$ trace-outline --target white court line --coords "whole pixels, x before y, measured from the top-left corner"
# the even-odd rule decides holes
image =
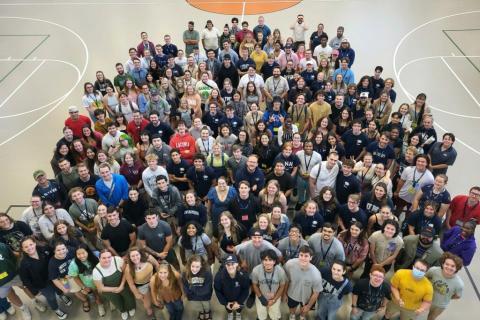
[[[4,16],[0,16],[0,19],[14,19],[30,21],[41,22],[49,24],[60,28],[65,30],[69,32],[79,39],[84,48],[85,60],[85,64],[81,72],[81,74],[78,78],[76,82],[68,92],[50,109],[44,114],[24,128],[17,132],[12,136],[1,142],[0,146],[2,146],[14,139],[28,130],[39,122],[47,116],[52,112],[67,98],[80,82],[85,74],[88,65],[89,59],[89,53],[88,48],[85,42],[81,36],[77,33],[71,29],[66,26],[50,21],[41,19],[25,17]]]
[[[414,28],[407,33],[401,38],[396,47],[394,52],[393,59],[393,65],[394,73],[397,79],[398,84],[407,97],[413,101],[414,101],[414,96],[409,93],[405,88],[402,83],[397,70],[396,63],[398,52],[404,41],[412,34],[418,30],[428,25],[433,23],[444,19],[463,15],[468,14],[476,13],[480,13],[480,10],[474,10],[470,11],[448,15],[430,20]],[[463,141],[457,137],[456,140],[457,141],[471,151],[480,156],[480,152]],[[433,123],[443,131],[446,132],[451,131],[443,127],[436,121]]]
[[[242,8],[241,20],[239,20],[243,22],[244,21],[245,9],[246,5],[246,1],[243,1]]]
[[[462,86],[474,101],[479,108],[480,108],[480,104],[475,97],[468,88],[463,82],[460,78],[456,73],[445,60],[442,56],[441,58],[440,58],[450,71]]]
[[[399,68],[397,76],[397,79],[400,79],[400,77],[405,68],[415,63],[427,60],[430,60],[444,58],[480,58],[480,54],[479,56],[458,56],[455,55],[451,56],[431,56],[414,59],[407,62]],[[437,106],[437,107],[429,105],[431,109],[447,114],[459,117],[467,118],[472,119],[480,119],[480,116],[476,116],[460,114],[449,111],[448,111]],[[409,96],[407,97],[413,100],[414,100],[414,96]],[[443,108],[447,108],[449,107],[445,107]]]
[[[77,73],[77,78],[80,77],[81,79],[81,72],[77,66],[67,61],[55,59],[38,59],[37,57],[26,59],[13,59],[10,57],[6,59],[0,59],[0,62],[7,61],[24,61],[31,62],[35,61],[36,62],[40,61],[47,62],[56,62],[63,63],[73,68]],[[29,110],[24,112],[13,114],[8,115],[0,116],[0,119],[11,118],[28,114],[45,108],[57,102],[66,96],[68,93],[52,101],[47,104],[34,108],[26,108],[17,106],[17,108],[25,109]]]
[[[43,61],[24,79],[5,99],[4,99],[0,105],[0,108],[2,108],[16,93],[37,71],[45,64],[45,61]]]

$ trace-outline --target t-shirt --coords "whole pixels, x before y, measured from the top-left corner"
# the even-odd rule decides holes
[[[109,224],[106,225],[102,231],[101,236],[101,240],[109,240],[112,247],[116,251],[120,254],[126,252],[130,245],[130,239],[129,235],[134,232],[133,226],[125,219],[121,219],[118,226],[114,227]]]
[[[306,304],[314,292],[319,293],[323,290],[322,281],[322,277],[319,270],[312,264],[309,264],[305,270],[301,268],[298,258],[289,260],[284,266],[284,269],[289,279],[289,284],[287,293],[290,298],[300,303]]]
[[[315,196],[317,196],[322,188],[326,186],[335,187],[336,179],[339,172],[339,166],[335,165],[331,170],[327,169],[327,161],[324,161],[316,165],[312,168],[310,172],[310,177],[316,180]],[[320,174],[319,172],[320,169]]]
[[[437,142],[433,144],[429,151],[429,154],[431,158],[432,165],[445,164],[449,166],[453,165],[457,157],[457,153],[455,149],[451,147],[445,150],[442,150],[442,142]],[[446,168],[433,170],[435,175],[442,174],[446,174],[448,167]]]
[[[342,243],[337,238],[333,238],[330,243],[326,243],[323,239],[323,235],[320,233],[315,233],[308,239],[308,243],[314,252],[312,263],[320,269],[327,266],[330,268],[334,260],[345,260],[345,255]]]
[[[187,259],[194,254],[207,258],[207,246],[208,246],[212,243],[209,237],[204,233],[203,232],[200,236],[196,236],[191,238],[191,249],[185,249],[186,260]],[[180,236],[178,240],[178,243],[180,247],[184,247],[182,245],[182,236]]]
[[[391,289],[389,283],[384,281],[379,287],[375,287],[371,286],[369,279],[359,279],[355,284],[353,288],[353,294],[358,296],[357,307],[364,311],[373,312],[379,309],[384,298],[391,299]]]
[[[403,246],[403,241],[401,237],[397,235],[397,236],[391,239],[387,239],[384,235],[381,230],[373,232],[369,239],[369,243],[375,245],[375,249],[374,253],[376,258],[378,262],[382,262],[392,255]]]
[[[446,278],[442,275],[442,271],[441,267],[432,267],[427,271],[426,276],[432,284],[434,290],[433,295],[432,305],[438,307],[442,308],[446,308],[450,302],[452,296],[455,295],[461,297],[463,292],[464,284],[461,278],[457,274],[452,278]]]
[[[121,257],[117,256],[113,256],[109,267],[105,268],[98,264],[97,265],[93,270],[92,277],[94,281],[101,281],[103,277],[107,277],[113,274],[117,271],[121,271],[124,261]]]
[[[294,258],[298,258],[299,252],[300,247],[307,245],[308,247],[308,242],[302,238],[299,239],[299,243],[296,245],[292,244],[289,238],[287,237],[282,239],[278,242],[277,248],[281,251],[283,258],[284,256],[284,261],[287,261]]]
[[[271,249],[275,251],[279,257],[283,255],[274,245],[264,239],[261,244],[258,248],[253,245],[252,241],[247,241],[235,246],[235,251],[242,260],[247,262],[248,268],[248,272],[251,273],[254,267],[261,264],[262,262],[260,255],[261,252],[268,249]]]
[[[32,234],[32,230],[30,228],[25,222],[21,221],[15,221],[11,229],[7,230],[0,230],[0,242],[7,244],[12,251],[21,252],[21,247],[20,242],[24,237]]]
[[[373,155],[373,163],[382,163],[385,165],[387,165],[388,160],[393,159],[391,160],[395,159],[395,154],[393,148],[389,145],[388,144],[386,148],[381,148],[378,144],[378,142],[373,142],[368,145],[368,146],[366,150]]]
[[[180,163],[176,164],[172,161],[169,161],[166,168],[168,173],[172,174],[173,175],[178,178],[182,178],[186,177],[187,170],[188,170],[190,166],[186,161],[182,159]],[[177,187],[179,191],[185,191],[189,189],[189,187],[188,182],[170,182]]]
[[[75,251],[74,248],[68,247],[67,248],[67,254],[65,258],[60,260],[54,257],[51,258],[49,262],[48,269],[48,274],[49,280],[52,280],[64,278],[68,275],[68,269],[71,262],[74,258]]]
[[[351,129],[343,134],[341,138],[344,143],[345,153],[346,158],[350,158],[351,156],[358,157],[363,150],[368,144],[368,138],[366,134],[362,132],[358,135],[354,135]]]
[[[466,195],[458,195],[453,198],[450,204],[451,216],[448,222],[451,227],[458,225],[463,225],[463,223],[471,219],[475,219],[480,222],[480,205],[478,204],[472,207],[468,206],[467,202],[469,197]]]
[[[155,228],[151,228],[147,223],[144,224],[138,228],[138,240],[145,240],[147,246],[156,252],[163,252],[164,248],[166,244],[166,237],[171,236],[172,232],[170,225],[166,221],[159,220],[157,225]]]
[[[346,229],[349,229],[352,224],[356,221],[360,221],[364,227],[368,224],[368,219],[363,209],[359,208],[357,212],[351,212],[348,207],[348,204],[343,204],[345,205],[341,205],[338,211],[339,216],[343,224]]]
[[[347,295],[352,292],[352,283],[346,278],[342,281],[337,281],[333,279],[332,274],[331,268],[323,268],[320,270],[322,277],[322,284],[323,288],[322,293],[337,296],[340,301],[344,295]],[[343,285],[345,281],[348,281],[346,285]],[[344,286],[340,292],[340,288]]]
[[[86,267],[85,271],[83,273],[79,273],[79,268],[75,260],[72,260],[68,268],[68,276],[73,277],[74,277],[78,276],[84,285],[89,288],[95,288],[95,283],[94,285],[92,275],[93,267],[95,266],[91,266],[90,262],[86,261],[87,262],[81,262],[84,263]]]
[[[0,287],[7,283],[11,281],[17,274],[17,262],[14,256],[9,248],[4,244],[0,242],[0,271],[1,269],[0,276]]]
[[[433,174],[427,169],[426,171],[422,172],[418,171],[415,166],[411,166],[404,169],[401,175],[401,179],[405,182],[399,193],[399,197],[409,203],[412,203],[416,192],[426,185],[433,184],[434,180]]]
[[[215,174],[214,170],[210,167],[206,167],[203,171],[200,172],[196,170],[194,166],[193,166],[188,169],[187,174],[187,178],[192,182],[199,197],[202,198],[206,196],[212,185],[212,182],[215,178]]]
[[[258,285],[261,292],[267,299],[273,295],[277,292],[280,285],[284,284],[288,281],[287,276],[284,270],[281,266],[277,264],[274,268],[272,272],[266,272],[262,264],[257,266],[252,270],[251,277],[252,282]]]
[[[397,271],[391,279],[391,285],[399,290],[401,299],[404,301],[404,308],[408,310],[414,310],[418,309],[423,301],[429,302],[432,301],[433,295],[433,289],[432,285],[429,280],[425,277],[420,280],[415,279],[412,274],[412,270],[408,269],[402,269]]]
[[[338,173],[340,174],[337,175],[335,187],[337,199],[340,204],[344,204],[347,203],[348,197],[351,194],[360,193],[361,189],[360,182],[356,175],[350,174],[349,176],[345,176],[342,171]]]
[[[441,218],[434,214],[432,217],[426,217],[421,209],[416,211],[410,215],[407,220],[408,225],[413,226],[415,234],[420,234],[421,230],[426,227],[433,227],[435,235],[439,235],[442,225]]]

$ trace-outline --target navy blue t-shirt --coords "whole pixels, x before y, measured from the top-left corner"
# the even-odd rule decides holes
[[[422,195],[419,201],[419,208],[423,208],[424,203],[428,200],[433,201],[439,206],[443,204],[449,204],[451,201],[451,197],[449,192],[445,189],[439,193],[437,194],[433,192],[434,186],[435,185],[431,184],[425,186],[421,188],[422,192]]]
[[[215,174],[214,170],[210,167],[206,166],[204,170],[201,172],[196,171],[194,165],[188,169],[187,173],[187,177],[193,184],[197,193],[200,198],[204,198],[208,193],[208,192],[212,186],[212,183],[215,178]]]
[[[414,227],[414,230],[415,234],[420,234],[421,230],[425,227],[429,226],[434,228],[435,232],[435,235],[439,235],[441,228],[442,223],[441,218],[436,215],[432,217],[428,218],[424,215],[423,210],[418,210],[414,212],[413,212],[407,220],[408,225]]]
[[[340,204],[345,204],[347,201],[350,194],[360,193],[361,189],[360,183],[356,175],[351,174],[348,176],[344,176],[343,172],[339,172],[337,176],[336,183],[336,193],[337,199]]]
[[[274,160],[274,163],[278,160],[282,161],[284,163],[285,167],[285,171],[291,174],[293,170],[294,167],[298,167],[300,165],[300,161],[298,157],[292,153],[290,156],[286,157],[282,154],[284,153],[280,153]]]
[[[357,221],[361,222],[363,226],[367,226],[368,220],[368,219],[363,209],[359,208],[358,212],[353,213],[348,209],[348,205],[344,204],[339,207],[339,216],[343,223],[346,229],[349,229],[352,223],[356,221]]]
[[[362,132],[358,135],[354,135],[352,130],[350,129],[342,135],[341,139],[344,143],[345,153],[346,158],[353,156],[357,158],[363,150],[368,144],[368,138],[366,134]]]
[[[389,159],[395,159],[395,154],[393,148],[389,145],[388,144],[386,148],[380,148],[378,144],[378,142],[374,141],[376,142],[372,142],[367,148],[367,151],[371,153],[373,157],[373,163],[382,163],[386,166]]]
[[[175,177],[182,178],[186,177],[187,170],[189,169],[190,165],[183,159],[181,159],[180,163],[176,164],[171,160],[169,161],[168,162],[166,169],[169,174],[173,174]],[[189,189],[189,187],[188,182],[172,182],[172,184],[176,186],[179,190],[180,191],[185,191]]]
[[[301,212],[297,213],[293,220],[294,223],[300,225],[302,229],[302,233],[303,237],[306,237],[311,235],[316,232],[319,228],[323,227],[324,221],[324,220],[321,214],[317,212],[312,216],[308,216],[308,215],[302,212],[300,213]]]
[[[352,283],[344,276],[344,280],[339,282],[333,279],[331,269],[332,268],[327,268],[329,267],[320,269],[322,277],[322,285],[323,289],[322,292],[334,295],[337,295],[340,301],[344,295],[347,295],[352,292],[353,288]],[[346,285],[343,287],[341,292],[338,291],[344,284],[345,281],[348,281]]]
[[[251,66],[255,68],[255,62],[250,58],[245,59],[247,60],[243,60],[243,58],[241,58],[237,61],[236,65],[237,69],[242,72],[247,72],[249,67]]]

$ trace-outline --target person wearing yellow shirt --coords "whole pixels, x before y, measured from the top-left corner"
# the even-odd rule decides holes
[[[412,270],[408,269],[401,269],[397,271],[391,279],[392,300],[388,303],[384,319],[391,319],[399,313],[400,313],[400,320],[412,320],[417,319],[423,313],[427,312],[430,308],[433,296],[433,287],[430,281],[425,276],[428,269],[428,263],[421,259],[417,259],[414,264]]]
[[[311,121],[312,127],[316,128],[320,125],[319,121],[325,117],[329,116],[332,112],[330,104],[325,101],[325,92],[322,90],[318,90],[315,94],[316,101],[315,101],[309,105],[309,108],[311,117]]]
[[[261,73],[261,69],[264,63],[267,62],[268,57],[266,52],[262,50],[261,44],[256,44],[254,48],[254,51],[250,54],[250,58],[255,62],[256,70],[256,71],[259,75]]]

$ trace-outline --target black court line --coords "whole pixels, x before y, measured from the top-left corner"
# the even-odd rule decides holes
[[[476,285],[476,284],[468,268],[468,267],[465,266],[465,270],[470,281],[478,299],[480,302],[480,292]]]
[[[462,54],[463,56],[467,56],[466,55],[459,45],[457,44],[447,32],[469,31],[479,31],[480,29],[480,28],[474,28],[470,29],[442,29],[442,31],[445,35],[452,43]],[[469,57],[465,57],[474,68],[480,73],[480,69],[479,68]]]
[[[0,34],[0,37],[18,37],[37,36],[44,37],[40,42],[39,44],[38,44],[29,52],[27,54],[23,59],[25,59],[29,58],[31,54],[41,46],[50,36],[50,34],[4,34]],[[1,83],[11,74],[25,61],[21,60],[4,76],[0,79],[0,83]]]
[[[5,212],[6,213],[8,214],[11,209],[16,208],[27,208],[30,206],[28,205],[18,205],[12,204],[14,205],[9,205]]]

